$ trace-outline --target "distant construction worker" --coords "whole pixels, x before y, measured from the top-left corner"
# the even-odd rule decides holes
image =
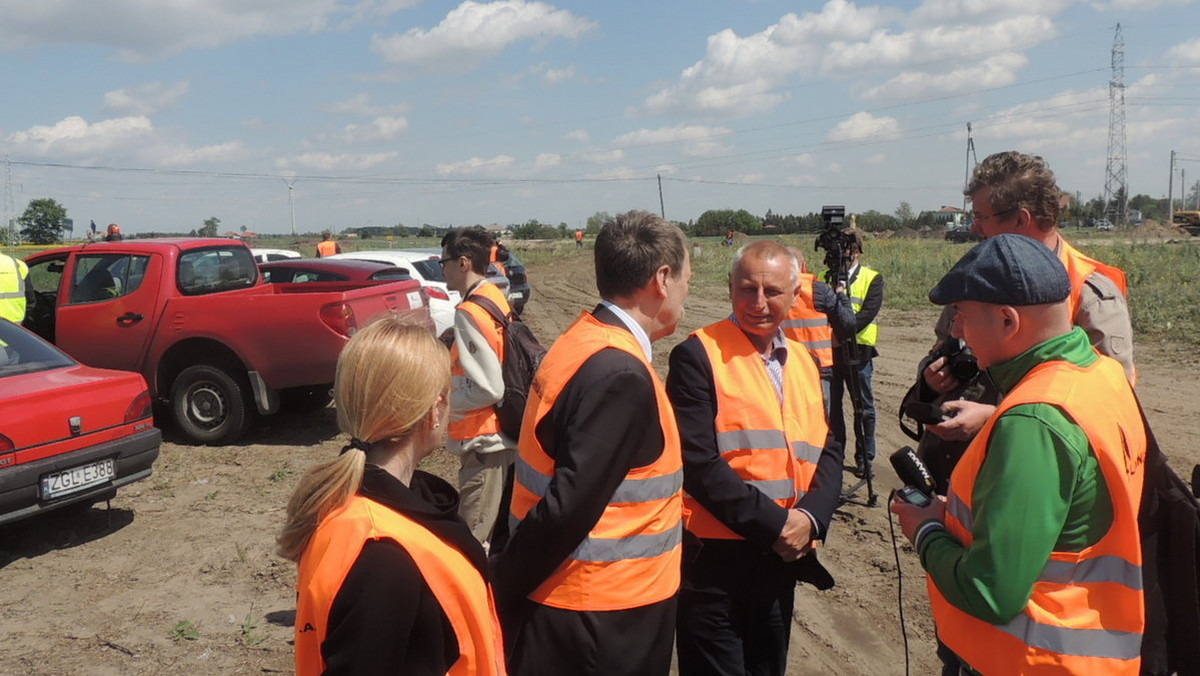
[[[324,258],[338,253],[342,253],[342,249],[338,243],[333,241],[331,232],[326,231],[322,233],[323,239],[317,246],[317,258]]]
[[[507,249],[497,238],[491,246],[489,262],[496,267],[500,274],[504,275],[506,272],[504,265],[509,259],[509,254]]]
[[[107,227],[106,234],[104,239],[108,242],[119,241],[123,240],[123,236],[119,225],[115,223],[110,223]]]
[[[584,233],[582,229],[577,229],[574,234],[577,248],[582,248],[583,246]]]
[[[26,313],[26,279],[28,275],[28,267],[22,260],[0,253],[0,318],[19,324],[23,321]]]

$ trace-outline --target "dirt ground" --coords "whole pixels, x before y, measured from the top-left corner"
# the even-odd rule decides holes
[[[107,509],[102,504],[79,516],[51,515],[0,528],[0,674],[266,674],[291,672],[295,566],[273,555],[273,539],[283,517],[283,507],[300,474],[313,463],[336,454],[341,445],[332,408],[313,416],[271,418],[233,447],[207,448],[179,445],[169,435],[152,477],[122,490]],[[931,342],[935,311],[893,312],[884,307],[875,382],[878,410],[878,507],[848,501],[839,510],[822,557],[838,585],[825,593],[803,587],[798,593],[789,674],[904,674],[905,644],[900,624],[894,541],[884,503],[888,491],[899,483],[883,458],[909,441],[896,425],[897,406],[915,375],[914,366]],[[1200,448],[1191,439],[1193,404],[1200,399],[1200,367],[1197,358],[1170,344],[1137,343],[1138,390],[1162,446],[1182,475],[1200,460]],[[534,294],[524,318],[546,344],[595,301],[590,253],[570,251],[552,265],[530,268]],[[913,674],[934,673],[933,630],[920,568],[910,547],[899,546],[909,655]],[[687,315],[677,334],[657,344],[655,364],[663,371],[670,348],[695,328],[727,315],[730,306],[718,291],[710,289],[688,298]],[[451,478],[457,462],[443,452],[427,460],[426,468]]]

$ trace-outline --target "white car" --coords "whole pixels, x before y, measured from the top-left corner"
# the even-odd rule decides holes
[[[302,254],[295,251],[283,249],[261,248],[251,248],[250,250],[256,263],[263,263],[291,259],[298,259],[302,258]]]

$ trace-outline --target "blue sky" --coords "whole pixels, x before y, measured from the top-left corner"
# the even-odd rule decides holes
[[[52,197],[64,205],[77,224],[119,222],[127,232],[190,230],[215,215],[225,228],[288,234],[293,206],[297,232],[368,225],[463,225],[539,221],[577,226],[596,211],[660,210],[659,181],[667,218],[687,221],[712,208],[804,214],[829,203],[892,213],[903,199],[917,211],[961,204],[967,161],[966,124],[972,123],[976,156],[1013,148],[1046,156],[1064,188],[1089,198],[1103,192],[1108,148],[1110,57],[1118,21],[1123,37],[1129,194],[1167,195],[1170,151],[1179,151],[1189,186],[1200,176],[1200,0],[949,0],[809,3],[737,0],[563,2],[383,0],[0,0],[0,88],[5,102],[0,113],[0,177],[13,194],[6,215],[17,217],[32,198]]]

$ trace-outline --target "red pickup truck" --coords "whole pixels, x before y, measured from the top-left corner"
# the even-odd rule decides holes
[[[381,315],[402,314],[432,328],[427,297],[416,280],[266,284],[261,279],[249,248],[229,239],[179,238],[99,242],[53,249],[29,256],[31,298],[24,325],[89,366],[141,372],[158,402],[169,407],[170,415],[183,435],[195,443],[220,445],[233,441],[249,427],[256,414],[269,415],[282,409],[309,410],[328,405],[338,354],[355,330]]]

